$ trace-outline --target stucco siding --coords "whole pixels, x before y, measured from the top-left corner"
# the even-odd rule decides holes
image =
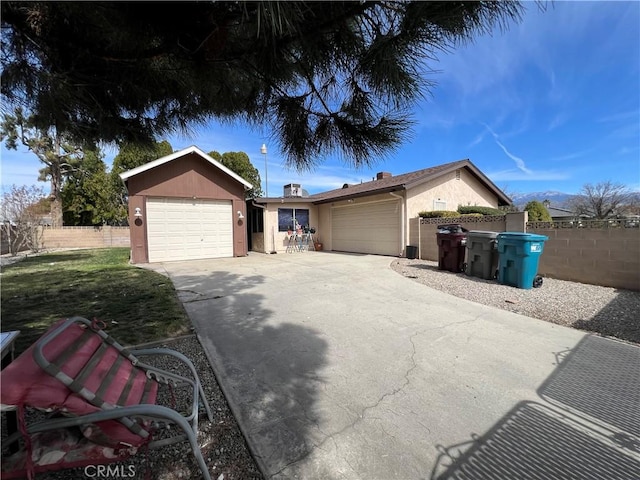
[[[498,202],[496,195],[492,193],[470,173],[465,169],[460,169],[460,179],[456,179],[456,172],[452,172],[425,183],[409,189],[407,193],[407,209],[409,218],[415,218],[420,211],[447,210],[457,210],[459,205],[487,206],[497,208]],[[446,202],[446,208],[435,208],[434,202]]]
[[[286,252],[289,238],[288,232],[278,232],[278,209],[282,208],[293,209],[305,209],[309,210],[309,226],[318,230],[318,210],[316,206],[306,202],[288,202],[286,203],[269,203],[266,205],[264,221],[264,250],[269,253],[273,251],[280,253]]]
[[[322,204],[317,206],[318,218],[318,230],[316,235],[319,240],[323,245],[323,250],[331,250],[331,244],[332,240],[331,235],[331,209],[330,204]]]

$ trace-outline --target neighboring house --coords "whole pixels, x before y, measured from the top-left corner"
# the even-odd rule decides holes
[[[252,188],[251,184],[196,147],[192,146],[120,174],[127,188],[129,197],[129,216],[132,263],[138,263],[239,256],[246,256],[248,249],[245,219],[246,213],[245,191]]]
[[[300,225],[316,228],[316,237],[322,242],[324,250],[399,256],[403,255],[409,233],[409,219],[417,216],[419,211],[444,210],[456,210],[459,205],[472,205],[496,207],[511,204],[510,199],[469,160],[462,160],[395,176],[386,172],[379,172],[374,180],[356,185],[345,184],[342,188],[305,197],[292,195],[292,191],[299,190],[298,185],[285,186],[285,196],[276,198],[260,198],[248,203],[249,221],[249,242],[252,250],[269,253],[285,252],[294,217]]]
[[[576,220],[580,217],[573,212],[573,211],[561,208],[556,207],[546,206],[547,209],[553,221],[570,221]]]
[[[557,207],[553,207],[549,205],[545,204],[545,206],[551,217],[553,221],[573,222],[583,220],[587,220],[591,218],[589,215],[583,214],[578,214],[571,210],[566,209]]]

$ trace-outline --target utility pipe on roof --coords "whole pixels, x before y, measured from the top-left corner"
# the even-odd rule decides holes
[[[402,221],[401,222],[401,248],[400,253],[401,257],[404,251],[406,227],[406,198],[401,195],[396,194],[393,192],[389,192],[390,195],[404,201],[401,201],[402,214],[401,217]]]

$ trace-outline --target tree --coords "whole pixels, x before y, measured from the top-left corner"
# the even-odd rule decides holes
[[[112,142],[130,141],[152,143],[154,139],[204,123],[213,118],[226,122],[239,121],[258,128],[270,125],[290,165],[301,168],[310,167],[322,156],[336,152],[354,166],[367,164],[390,152],[408,136],[412,123],[410,109],[434,84],[427,78],[438,55],[497,27],[506,28],[510,20],[519,21],[524,8],[518,1],[482,2],[365,1],[225,2],[156,2],[151,9],[146,2],[101,2],[88,5],[78,2],[4,2],[0,3],[3,32],[1,90],[7,101],[33,112],[41,129],[54,125],[62,132],[84,140]]]
[[[553,222],[552,218],[547,209],[541,202],[533,200],[527,203],[523,211],[528,211],[528,217],[529,221],[548,222]]]
[[[604,181],[594,184],[588,183],[584,185],[576,196],[571,199],[571,207],[577,215],[587,215],[596,219],[604,219],[624,214],[628,209],[632,208],[637,201],[637,197],[623,184],[610,181]]]
[[[518,208],[513,202],[513,198],[515,194],[516,196],[518,192],[512,191],[508,184],[504,184],[503,186],[499,187],[506,196],[510,199],[511,203],[508,205],[498,206],[498,209],[506,213],[512,213],[519,212]]]
[[[9,248],[9,252],[14,256],[25,247],[36,253],[42,246],[42,237],[41,224],[43,213],[41,206],[46,203],[44,192],[41,188],[33,186],[29,187],[13,185],[10,191],[5,193],[2,198],[2,212],[3,220],[2,224],[3,236],[6,240]]]
[[[261,178],[258,170],[253,165],[245,152],[226,152],[222,155],[216,151],[212,151],[208,155],[215,159],[253,185],[252,189],[245,191],[245,199],[252,199],[262,196],[261,183]]]
[[[0,129],[0,141],[4,141],[7,148],[16,150],[19,143],[27,147],[45,165],[40,171],[39,181],[50,181],[51,191],[51,216],[52,226],[60,228],[63,224],[63,215],[61,190],[65,176],[79,166],[83,156],[82,148],[69,140],[69,138],[54,127],[38,127],[34,116],[26,117],[21,108],[17,108],[13,114],[4,114]]]
[[[112,191],[113,199],[113,212],[111,216],[112,223],[124,225],[128,225],[128,193],[124,184],[119,175],[124,172],[132,169],[173,153],[173,149],[168,141],[164,140],[159,142],[155,142],[149,145],[145,144],[126,143],[121,146],[118,153],[114,158],[109,180]]]
[[[81,167],[68,174],[62,189],[64,225],[87,226],[115,223],[116,219],[115,207],[116,205],[114,192],[107,171],[106,165],[103,159],[104,155],[98,150],[86,151]]]

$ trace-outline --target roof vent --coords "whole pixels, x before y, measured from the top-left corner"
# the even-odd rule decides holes
[[[346,184],[343,184],[342,188],[344,189],[349,188],[349,184],[348,183],[344,183]]]
[[[379,180],[392,177],[392,174],[389,172],[378,172],[376,176],[376,179]]]

